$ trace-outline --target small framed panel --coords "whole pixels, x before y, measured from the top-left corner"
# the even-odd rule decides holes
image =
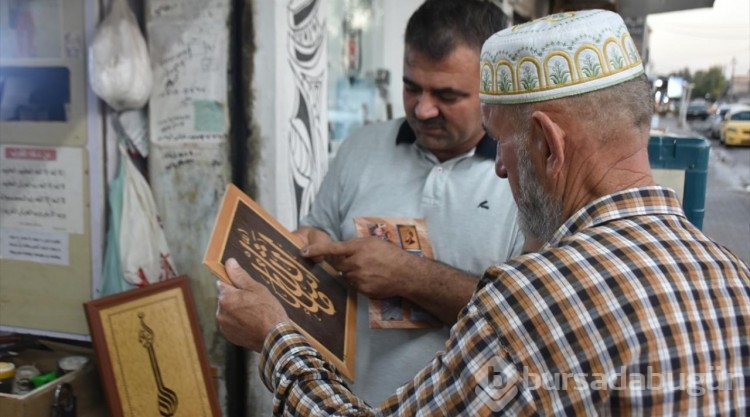
[[[217,396],[198,324],[188,278],[183,276],[85,303],[84,306],[110,415],[114,417],[137,417],[151,415],[171,416],[188,414],[194,416],[221,417]]]

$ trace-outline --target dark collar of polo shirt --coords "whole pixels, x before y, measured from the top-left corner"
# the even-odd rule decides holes
[[[475,154],[485,158],[494,160],[496,156],[496,145],[492,139],[485,134],[478,144],[477,143]],[[399,129],[396,139],[396,144],[413,144],[416,140],[416,136],[406,120],[404,120]]]

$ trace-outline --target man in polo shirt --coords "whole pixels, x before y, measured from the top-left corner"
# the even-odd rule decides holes
[[[305,244],[331,241],[349,241],[347,256],[337,258],[331,262],[359,292],[355,381],[353,390],[371,404],[378,404],[429,362],[436,352],[443,349],[449,334],[447,327],[436,329],[371,329],[368,320],[368,298],[403,297],[418,305],[449,325],[455,322],[458,312],[468,301],[482,272],[490,264],[503,261],[520,253],[525,240],[517,224],[517,212],[508,183],[494,176],[495,144],[486,136],[482,127],[479,97],[479,54],[484,40],[504,26],[502,12],[489,2],[441,0],[428,0],[412,15],[407,25],[405,39],[403,102],[407,118],[367,126],[348,138],[339,149],[312,207],[297,233]],[[354,218],[358,217],[415,218],[424,219],[436,262],[428,262],[376,238],[356,239]]]

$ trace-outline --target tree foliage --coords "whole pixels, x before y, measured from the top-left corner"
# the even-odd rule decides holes
[[[681,78],[687,82],[691,82],[692,78],[690,70],[687,67],[677,72],[670,74],[670,76],[673,76]]]
[[[712,101],[722,98],[728,89],[729,81],[723,76],[723,70],[721,66],[712,66],[707,71],[699,70],[692,75],[688,67],[671,75],[681,77],[685,80],[693,84],[693,89],[691,95],[692,98],[703,98]]]
[[[704,97],[711,100],[715,100],[721,97],[726,91],[728,83],[723,74],[722,68],[719,66],[713,66],[707,71],[697,71],[694,75],[693,84],[694,82],[693,97]]]

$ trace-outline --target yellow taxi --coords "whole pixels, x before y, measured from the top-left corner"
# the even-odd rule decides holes
[[[743,107],[732,108],[726,115],[721,127],[720,140],[724,145],[729,146],[750,145],[750,106],[741,106]]]

